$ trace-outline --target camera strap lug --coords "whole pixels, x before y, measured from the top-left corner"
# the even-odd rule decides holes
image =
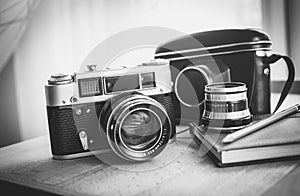
[[[295,68],[292,60],[287,56],[285,56],[277,54],[272,54],[272,55],[265,58],[264,60],[264,64],[271,64],[276,62],[281,59],[283,59],[286,63],[288,70],[288,77],[281,92],[281,94],[278,102],[275,109],[274,109],[273,113],[275,113],[279,108],[282,104],[289,92],[291,88],[295,78]]]
[[[83,130],[79,132],[79,138],[82,146],[84,150],[88,150],[88,142],[87,135],[86,131]]]

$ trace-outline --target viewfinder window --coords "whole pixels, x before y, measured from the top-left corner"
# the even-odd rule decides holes
[[[100,76],[95,78],[91,78],[81,79],[78,80],[79,87],[79,91],[80,97],[86,97],[93,96],[102,95],[101,80]]]
[[[151,73],[145,73],[141,74],[142,80],[142,87],[145,88],[151,88],[156,87],[155,76],[154,72],[149,72]]]
[[[110,93],[123,91],[127,91],[140,89],[139,76],[138,74],[134,74],[132,75],[117,76],[111,77],[106,77],[105,80],[106,89],[106,93]]]

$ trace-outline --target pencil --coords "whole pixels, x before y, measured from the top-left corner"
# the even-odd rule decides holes
[[[274,114],[271,116],[254,124],[230,134],[227,135],[222,141],[222,143],[230,143],[235,141],[243,137],[261,129],[284,118],[295,113],[300,112],[300,104],[296,104],[278,113]]]

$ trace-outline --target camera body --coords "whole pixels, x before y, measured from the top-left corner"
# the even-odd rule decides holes
[[[53,74],[45,86],[48,121],[52,153],[54,159],[67,159],[81,157],[91,155],[91,150],[104,151],[108,151],[109,142],[109,138],[101,126],[100,118],[103,107],[113,98],[122,94],[126,94],[137,93],[149,98],[151,102],[164,112],[164,110],[170,122],[170,127],[167,131],[168,138],[164,140],[175,139],[175,128],[172,95],[171,96],[172,88],[171,75],[169,65],[169,61],[160,59],[130,67],[123,67],[119,69],[112,69],[97,70],[96,65],[88,65],[86,71],[72,75],[64,74]],[[159,105],[163,106],[162,110]]]

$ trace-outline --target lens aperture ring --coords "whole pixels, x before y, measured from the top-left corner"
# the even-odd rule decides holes
[[[224,113],[242,111],[247,109],[248,108],[248,104],[247,100],[240,100],[238,101],[230,102],[210,101],[205,101],[205,110],[211,112],[220,113]]]
[[[247,99],[247,95],[246,92],[240,92],[238,93],[222,94],[218,93],[218,94],[209,93],[205,93],[205,100],[213,101],[218,102],[216,101],[225,102],[231,101],[234,102],[241,100],[243,100]]]

